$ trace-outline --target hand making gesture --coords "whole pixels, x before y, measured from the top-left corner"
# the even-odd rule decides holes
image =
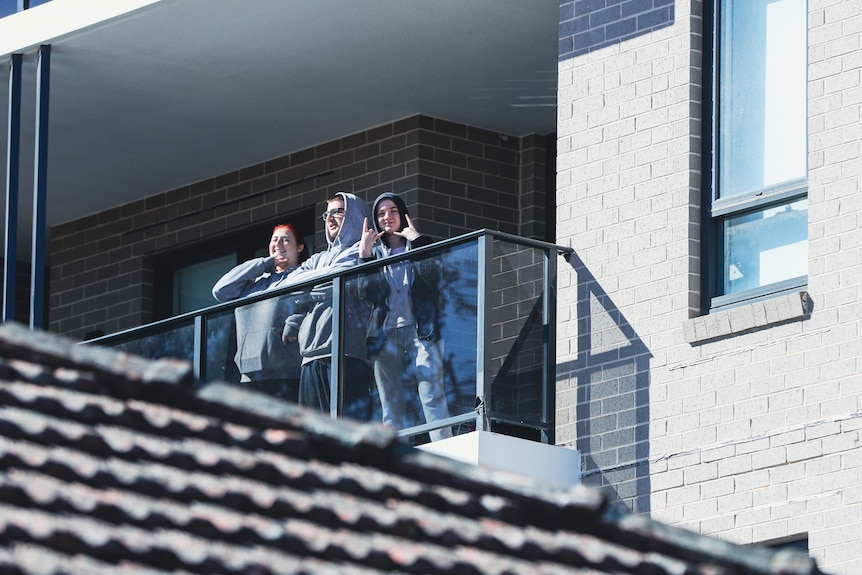
[[[416,228],[409,214],[405,214],[406,225],[399,231],[393,233],[411,242],[417,238],[421,235]]]
[[[375,243],[382,234],[377,232],[369,226],[368,218],[366,216],[363,221],[362,234],[360,241],[360,245],[359,258],[370,258],[373,254],[372,250]]]

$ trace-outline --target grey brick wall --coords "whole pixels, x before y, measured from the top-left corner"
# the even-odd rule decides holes
[[[610,46],[671,24],[674,20],[675,3],[671,0],[561,0],[560,7],[559,51],[561,59],[566,59]]]
[[[289,214],[311,205],[321,212],[326,198],[339,189],[354,192],[370,202],[382,191],[389,190],[402,194],[424,233],[443,239],[484,227],[546,240],[542,222],[546,196],[546,157],[543,137],[513,137],[420,115],[377,127],[278,158],[143,199],[51,228],[49,330],[79,337],[96,326],[109,333],[141,325],[153,320],[154,257],[178,248],[237,231],[272,218],[273,213]],[[325,244],[321,229],[315,238],[315,246]]]
[[[697,161],[700,143],[692,112],[698,108],[699,10],[690,10],[689,2],[676,2],[673,12],[676,18],[672,25],[619,42],[619,47],[584,52],[582,56],[562,59],[559,66],[557,213],[557,241],[577,250],[569,266],[561,266],[558,294],[558,326],[557,441],[582,450],[584,483],[602,487],[633,510],[648,512],[653,509],[649,459],[652,453],[655,366],[666,359],[664,348],[674,339],[673,325],[691,316],[697,296],[692,278],[698,269],[696,214],[699,206]]]
[[[862,202],[862,71],[862,7],[857,0],[808,0],[809,291],[729,311],[720,317],[699,318],[700,250],[701,113],[701,1],[676,0],[673,25],[559,62],[557,213],[558,243],[574,246],[577,256],[560,273],[558,296],[557,440],[582,450],[585,483],[603,487],[622,504],[668,522],[743,544],[807,537],[811,553],[825,572],[848,575],[862,572],[862,377],[862,248],[859,231]]]

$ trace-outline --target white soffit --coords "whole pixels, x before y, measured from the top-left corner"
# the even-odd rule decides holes
[[[26,51],[43,43],[49,43],[62,36],[114,18],[160,1],[156,0],[53,0],[46,3],[0,19],[0,54],[5,55]]]

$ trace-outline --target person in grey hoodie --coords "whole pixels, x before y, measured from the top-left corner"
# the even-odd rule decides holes
[[[332,306],[331,289],[327,286],[317,286],[298,299],[295,313],[287,319],[284,332],[285,341],[298,340],[302,361],[299,388],[299,404],[327,413],[330,408],[330,372],[332,360]],[[362,233],[369,220],[370,212],[366,203],[355,194],[339,191],[327,201],[326,211],[322,214],[328,246],[326,250],[316,253],[288,275],[288,282],[297,283],[354,266],[358,263],[359,246]],[[345,292],[344,346],[343,369],[343,416],[365,421],[371,420],[376,399],[373,381],[364,343],[364,334],[368,319],[368,305],[357,296],[354,282],[348,282]]]
[[[382,267],[379,272],[366,275],[361,279],[360,292],[373,306],[367,328],[366,343],[381,402],[383,423],[401,429],[411,424],[406,406],[408,390],[417,392],[426,422],[433,423],[450,417],[444,388],[442,355],[440,349],[440,309],[442,305],[439,262],[437,258],[424,257],[413,261],[404,260]],[[392,256],[433,243],[432,238],[419,233],[402,199],[392,192],[383,192],[374,202],[372,210],[374,230],[366,230],[361,239],[360,260],[367,261]],[[452,437],[451,427],[445,426],[429,432],[429,438],[433,441]]]
[[[293,311],[293,298],[287,295],[235,308],[237,349],[234,361],[241,375],[240,382],[247,387],[297,402],[300,371],[300,355],[297,343],[283,341],[284,321]],[[308,258],[308,251],[300,235],[292,224],[277,224],[273,230],[269,245],[269,256],[251,259],[236,266],[219,279],[211,290],[216,301],[225,302],[277,289],[287,284],[288,273]]]

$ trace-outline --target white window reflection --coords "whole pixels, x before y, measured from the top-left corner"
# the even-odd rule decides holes
[[[807,229],[808,225],[808,199],[804,199],[753,213],[730,218],[725,221],[725,295],[807,275],[808,271]]]
[[[720,197],[739,195],[807,176],[807,0],[722,0],[722,23],[720,118]]]

